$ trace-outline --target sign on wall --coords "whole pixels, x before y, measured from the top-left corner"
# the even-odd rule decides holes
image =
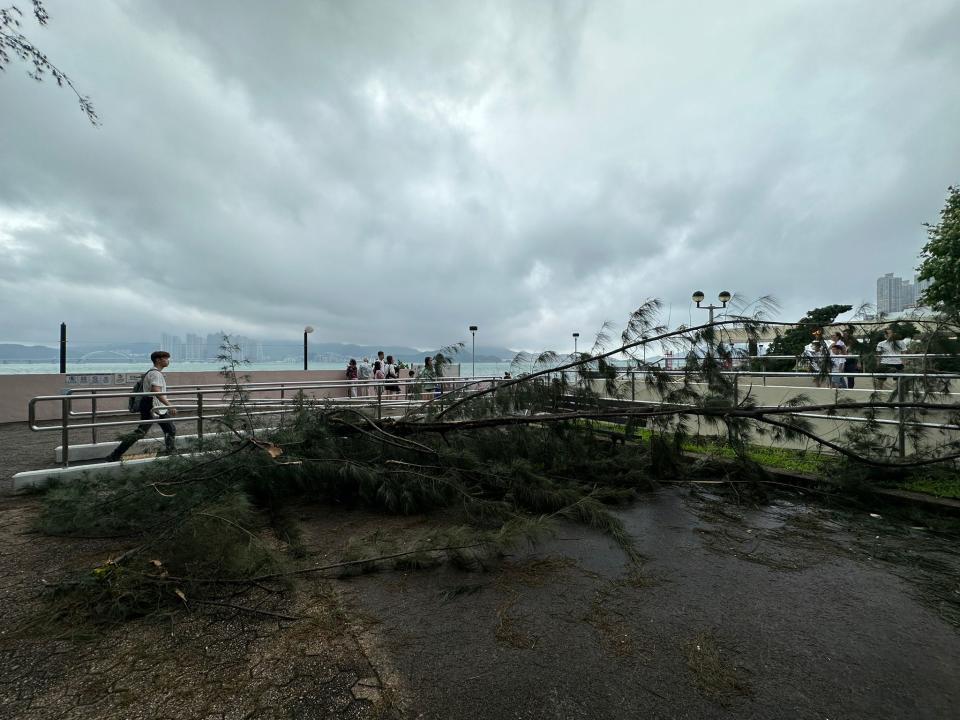
[[[125,386],[137,382],[143,373],[104,373],[102,374],[66,374],[65,386]]]

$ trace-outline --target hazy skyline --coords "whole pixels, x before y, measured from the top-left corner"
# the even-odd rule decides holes
[[[836,302],[875,302],[876,279],[887,272],[911,278],[925,237],[923,221],[936,222],[949,185],[960,183],[960,97],[951,85],[960,68],[960,3],[950,0],[899,2],[460,2],[205,3],[47,0],[51,23],[40,29],[27,13],[22,30],[95,101],[103,126],[91,128],[68,91],[31,81],[17,62],[0,75],[0,253],[0,342],[51,344],[62,320],[77,341],[151,340],[170,329],[296,339],[309,324],[324,341],[432,347],[469,339],[468,324],[478,324],[484,344],[524,349],[566,348],[572,330],[587,340],[608,320],[620,325],[648,297],[660,297],[672,325],[707,316],[691,308],[690,292],[701,288],[710,301],[723,288],[750,300],[770,293],[782,303],[781,319],[796,320],[809,308]]]

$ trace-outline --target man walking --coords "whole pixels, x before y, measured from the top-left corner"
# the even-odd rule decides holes
[[[165,351],[156,351],[151,354],[152,368],[145,374],[142,385],[145,392],[159,393],[154,396],[141,396],[140,401],[140,416],[145,422],[139,425],[136,430],[126,436],[108,458],[108,462],[117,462],[130,447],[145,436],[154,422],[158,422],[163,432],[167,453],[175,452],[176,427],[171,421],[162,422],[157,419],[177,414],[175,409],[165,395],[167,387],[163,371],[170,363],[170,353]]]

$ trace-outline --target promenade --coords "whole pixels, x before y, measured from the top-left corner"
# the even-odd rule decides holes
[[[0,649],[0,715],[14,719],[218,717],[429,718],[439,720],[521,718],[820,718],[948,718],[960,701],[955,669],[960,665],[960,607],[955,598],[960,562],[955,533],[935,517],[899,520],[880,507],[824,507],[799,494],[787,494],[762,508],[739,507],[691,486],[666,486],[618,512],[645,560],[632,566],[608,538],[581,526],[561,525],[555,537],[534,548],[520,548],[488,572],[469,573],[448,566],[422,571],[394,571],[345,579],[303,577],[278,608],[294,620],[195,606],[169,616],[98,629],[92,637],[73,637],[63,624],[30,625],[45,612],[44,588],[127,550],[137,539],[53,538],[32,529],[42,507],[39,496],[0,496],[0,600],[7,609]],[[398,517],[326,506],[304,506],[298,509],[310,565],[337,561],[352,540],[401,539],[450,522],[443,515]],[[0,426],[0,460],[4,474],[51,460],[51,440],[17,424]],[[236,600],[239,605],[277,609],[276,600],[251,592]]]

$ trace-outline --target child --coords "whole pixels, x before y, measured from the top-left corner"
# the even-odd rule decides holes
[[[844,348],[842,343],[835,343],[830,347],[831,359],[831,369],[830,384],[831,388],[846,389],[846,379],[838,374],[843,373],[846,362],[846,359],[843,354]]]

